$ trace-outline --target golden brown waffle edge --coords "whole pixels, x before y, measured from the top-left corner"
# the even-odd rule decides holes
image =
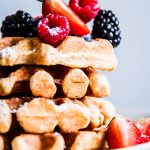
[[[23,64],[29,64],[44,65],[48,66],[53,65],[62,65],[67,66],[73,68],[82,68],[91,67],[96,69],[105,70],[113,70],[116,68],[117,64],[117,60],[115,55],[113,49],[112,45],[106,40],[102,39],[98,39],[94,40],[91,42],[86,42],[83,38],[79,37],[72,36],[68,36],[63,42],[63,43],[56,48],[53,47],[49,45],[42,43],[41,42],[38,38],[24,39],[20,39],[20,42],[11,45],[11,42],[9,42],[11,38],[7,38],[6,40],[10,43],[5,45],[2,41],[5,41],[5,37],[4,39],[0,39],[0,65],[3,66],[11,66]]]
[[[96,130],[103,125],[107,124],[114,116],[115,115],[115,111],[114,107],[111,102],[97,98],[93,97],[85,97],[81,100],[73,100],[66,98],[52,99],[40,98],[26,97],[28,98],[22,97],[24,98],[19,98],[1,99],[0,103],[1,105],[0,106],[4,109],[0,109],[1,119],[1,128],[0,133],[6,133],[10,130],[12,123],[12,115],[15,113],[17,117],[17,121],[24,130],[28,133],[42,133],[53,132],[55,129],[58,125],[62,133],[70,133],[75,132],[81,130]]]
[[[77,98],[81,98],[85,96],[86,95],[98,97],[102,98],[108,96],[110,93],[110,88],[109,83],[106,77],[100,73],[94,70],[88,69],[72,69],[68,67],[60,66],[55,66],[47,67],[43,66],[39,66],[7,67],[0,67],[0,95],[1,97],[10,96],[35,96],[39,96],[49,98],[60,97]]]
[[[107,128],[103,127],[100,131],[96,132],[92,131],[80,131],[69,134],[62,134],[58,132],[42,134],[43,135],[37,134],[28,134],[24,133],[16,135],[11,137],[12,140],[9,139],[11,138],[7,135],[3,135],[5,136],[0,135],[0,148],[1,150],[5,149],[6,150],[10,149],[15,150],[27,150],[25,149],[32,150],[39,150],[43,149],[54,150],[77,150],[81,149],[92,150],[97,150],[102,149],[105,147],[106,149],[105,133],[106,135]]]

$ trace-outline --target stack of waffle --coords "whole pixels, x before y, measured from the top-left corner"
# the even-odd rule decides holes
[[[115,114],[114,106],[108,101],[102,99],[110,94],[110,87],[107,78],[97,70],[112,70],[116,68],[116,58],[111,44],[107,40],[97,39],[87,43],[82,37],[68,36],[63,42],[63,43],[56,48],[43,43],[37,38],[28,38],[14,37],[4,38],[0,39],[0,111],[0,150],[6,149],[21,150],[61,150],[65,149],[78,150],[95,150],[106,146],[105,143],[105,134],[107,130],[107,125]]]

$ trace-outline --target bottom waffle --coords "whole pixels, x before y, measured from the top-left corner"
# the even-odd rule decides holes
[[[56,133],[49,133],[41,135],[33,134],[27,134],[23,133],[13,137],[11,137],[12,139],[10,140],[10,137],[7,135],[0,135],[0,150],[10,150],[8,149],[17,150],[91,150],[106,149],[106,143],[105,138],[106,128],[102,128],[99,132],[87,131],[80,131],[73,133],[67,134],[55,132]]]
[[[107,125],[110,121],[115,115],[115,110],[113,105],[109,101],[103,100],[99,98],[91,97],[86,96],[80,100],[73,100],[66,98],[51,99],[30,97],[3,99],[0,100],[0,150],[10,150],[8,149],[17,150],[96,150],[106,148],[105,141],[105,134],[107,130]]]

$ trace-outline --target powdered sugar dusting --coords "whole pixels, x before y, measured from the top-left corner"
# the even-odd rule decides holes
[[[60,34],[57,34],[61,31],[59,27],[57,27],[49,29],[49,33],[50,32],[52,36],[56,36]]]
[[[14,50],[13,52],[12,48],[8,47],[5,48],[0,51],[0,58],[4,58],[14,56]]]

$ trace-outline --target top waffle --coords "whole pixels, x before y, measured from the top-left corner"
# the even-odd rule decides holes
[[[62,65],[67,66],[73,68],[82,68],[91,67],[96,69],[105,70],[112,70],[116,68],[117,64],[116,56],[115,56],[112,45],[106,40],[102,39],[97,39],[90,42],[86,42],[82,37],[68,36],[63,42],[63,43],[56,48],[55,48],[50,45],[42,43],[38,38],[24,38],[10,37],[0,39],[0,65],[3,66],[11,66],[25,64],[44,65],[48,66],[53,65]]]

